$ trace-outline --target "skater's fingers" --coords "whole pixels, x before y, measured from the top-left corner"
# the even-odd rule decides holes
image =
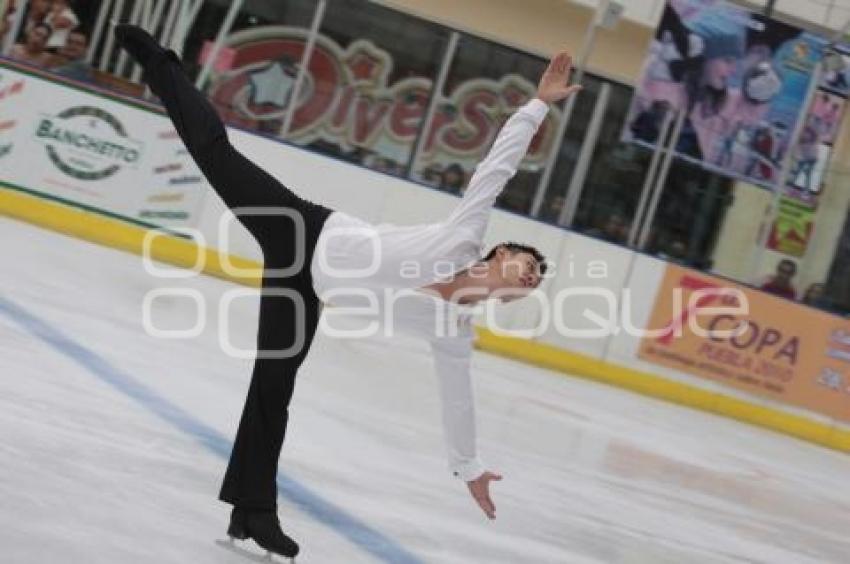
[[[490,519],[495,519],[495,506],[490,497],[489,493],[485,493],[484,500],[484,504],[485,504],[484,508],[485,512]]]
[[[485,487],[482,492],[481,498],[482,506],[490,519],[495,518],[495,506],[490,496],[489,489],[488,487]]]
[[[557,72],[562,73],[566,72],[566,70],[570,68],[571,59],[570,54],[566,51],[561,51],[554,56],[551,63],[550,67]]]
[[[487,516],[488,518],[493,519],[495,516],[495,512],[494,514],[495,509],[492,505],[492,503],[482,497],[481,499],[477,499],[478,504],[482,510]]]
[[[495,517],[494,513],[495,509],[492,502],[489,498],[489,494],[485,491],[473,491],[473,496],[479,506],[489,518],[493,519]]]

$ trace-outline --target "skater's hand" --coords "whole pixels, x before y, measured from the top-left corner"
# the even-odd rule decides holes
[[[481,508],[490,519],[495,519],[495,506],[492,501],[489,494],[489,483],[492,481],[498,481],[502,479],[502,476],[485,470],[483,474],[474,480],[467,482],[468,487],[472,496]]]
[[[567,51],[562,51],[552,58],[538,85],[537,98],[547,103],[554,103],[567,98],[577,92],[582,88],[580,85],[569,85],[572,61],[571,57]]]

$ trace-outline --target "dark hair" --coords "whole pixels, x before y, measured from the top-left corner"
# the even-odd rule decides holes
[[[451,163],[442,172],[441,177],[442,179],[441,184],[443,188],[455,189],[456,190],[461,190],[464,186],[466,178],[466,172],[460,164],[456,163]],[[454,174],[458,177],[456,181],[450,184],[447,182],[446,177],[449,174]]]
[[[688,105],[688,111],[692,111],[699,103],[704,103],[711,111],[713,115],[719,114],[725,103],[728,96],[728,89],[717,89],[706,83],[704,76],[708,60],[703,57],[698,70],[694,69],[686,75],[684,82],[687,95]]]
[[[777,271],[783,265],[789,266],[793,269],[793,274],[796,274],[797,270],[797,265],[793,260],[787,259],[783,259],[778,263],[777,267]]]
[[[483,260],[488,261],[494,257],[496,252],[500,248],[504,248],[514,254],[517,253],[527,253],[532,255],[539,265],[539,272],[540,276],[544,276],[548,268],[548,264],[543,254],[535,248],[531,246],[514,242],[503,242],[492,248]]]
[[[452,172],[461,175],[465,175],[465,171],[463,167],[458,163],[450,163],[444,170],[444,172]]]

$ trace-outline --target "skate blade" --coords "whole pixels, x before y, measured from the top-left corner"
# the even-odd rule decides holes
[[[224,540],[218,539],[214,542],[222,548],[249,560],[265,564],[279,562],[295,564],[295,558],[291,558],[269,552],[263,554],[259,554],[245,548],[232,539]]]

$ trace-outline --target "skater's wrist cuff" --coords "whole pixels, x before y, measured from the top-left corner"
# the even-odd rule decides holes
[[[476,458],[468,462],[461,464],[452,466],[451,468],[453,475],[467,482],[474,480],[482,475],[485,470],[484,466],[478,458]]]
[[[544,121],[549,111],[549,105],[538,98],[534,98],[527,103],[523,107],[521,111],[531,117],[538,126]]]

